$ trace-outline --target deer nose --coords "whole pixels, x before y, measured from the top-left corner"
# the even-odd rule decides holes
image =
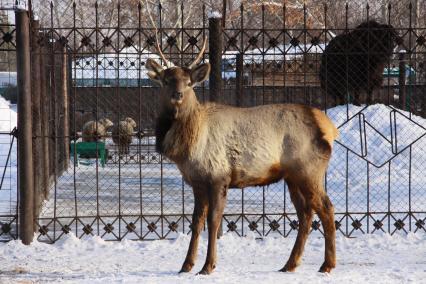
[[[181,100],[183,97],[183,93],[181,92],[174,92],[172,96],[173,99],[177,100]]]

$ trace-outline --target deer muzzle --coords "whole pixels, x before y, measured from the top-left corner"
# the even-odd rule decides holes
[[[181,92],[174,92],[172,95],[172,99],[178,101],[182,100],[183,96],[183,93]]]

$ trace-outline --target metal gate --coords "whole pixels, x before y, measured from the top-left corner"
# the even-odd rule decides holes
[[[17,173],[17,155],[16,124],[16,101],[12,98],[16,92],[16,43],[15,38],[16,32],[14,22],[10,17],[14,10],[7,7],[0,7],[0,93],[2,96],[0,98],[0,241],[6,241],[12,239],[16,239],[18,236],[17,220],[18,216]],[[7,100],[11,101],[12,105],[10,106]]]
[[[203,58],[213,65],[209,82],[195,90],[200,101],[211,100],[244,107],[272,103],[300,103],[324,109],[340,129],[340,138],[336,141],[332,158],[325,182],[327,191],[335,207],[336,229],[346,236],[383,232],[392,234],[425,231],[426,197],[423,190],[424,176],[426,120],[425,21],[416,14],[424,15],[424,6],[390,4],[385,10],[380,22],[393,25],[397,33],[397,45],[383,66],[383,82],[371,92],[352,95],[348,86],[354,83],[367,84],[360,79],[370,59],[350,66],[358,70],[340,70],[341,74],[356,74],[340,84],[346,96],[341,104],[320,86],[320,64],[327,44],[339,35],[352,33],[359,22],[372,19],[373,8],[350,6],[299,6],[248,4],[229,11],[224,20],[211,13],[201,2],[190,7],[180,4],[176,7],[169,3],[158,6],[93,4],[84,7],[53,2],[48,8],[41,3],[32,7],[31,36],[31,58],[33,98],[39,97],[38,109],[32,116],[34,146],[41,150],[34,156],[35,196],[36,231],[38,240],[53,242],[71,232],[82,238],[96,234],[108,240],[173,238],[179,233],[190,233],[193,200],[191,188],[185,184],[176,166],[154,150],[155,138],[152,134],[159,102],[157,97],[158,89],[148,80],[144,65],[147,58],[158,58],[155,51],[156,33],[160,39],[163,52],[178,65],[188,64],[196,56],[205,35],[209,37],[209,49]],[[287,236],[297,231],[298,221],[284,181],[270,186],[230,190],[223,220],[223,230],[240,235],[252,232],[257,236],[278,235]],[[120,153],[109,130],[105,134],[105,143],[97,146],[93,156],[80,154],[76,146],[81,140],[85,122],[107,118],[116,124],[130,116],[136,123],[128,154]],[[330,18],[330,9],[344,13],[340,23]],[[312,233],[322,233],[321,222],[316,218],[312,224]],[[345,61],[361,58],[345,53]],[[378,39],[368,39],[368,47]],[[374,52],[368,52],[368,58],[373,58]]]

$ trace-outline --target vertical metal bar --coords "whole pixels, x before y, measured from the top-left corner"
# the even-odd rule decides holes
[[[203,26],[202,31],[203,39],[205,38],[206,34],[206,23],[205,16],[206,8],[205,10],[205,5],[203,2],[202,11],[202,19],[203,23],[202,24]],[[202,101],[204,102],[206,101],[205,94],[206,93],[205,86],[206,85],[204,81],[203,83],[202,92]],[[210,51],[209,49],[209,53],[210,55]],[[210,39],[209,40],[210,42]],[[204,61],[204,58],[203,59]]]
[[[164,156],[160,155],[160,208],[160,212],[161,232],[161,237],[163,237],[163,226],[164,228],[163,215],[164,206],[163,202],[164,188],[164,184],[163,177],[164,179],[163,172],[163,157]],[[160,1],[159,6],[159,21],[160,31],[162,31],[162,6]],[[160,34],[160,38],[162,38],[161,36],[161,32]],[[161,45],[162,43],[162,41],[161,40],[160,43]],[[162,49],[162,45],[161,46],[160,48]]]
[[[239,107],[243,105],[243,80],[244,76],[243,71],[244,73],[243,54],[239,52],[236,56],[236,102]]]
[[[324,43],[327,44],[327,36],[328,32],[327,25],[328,21],[327,23],[328,16],[327,18],[328,7],[326,3],[324,3],[324,34],[325,40],[324,38]],[[328,94],[327,90],[328,88],[328,84],[326,83],[325,86],[325,92],[323,93],[324,97],[324,109],[326,114],[327,114],[328,108]],[[328,71],[327,64],[327,56],[325,56],[325,71],[326,69],[325,76],[325,82],[327,82],[327,69]]]
[[[16,32],[17,54],[17,74],[18,96],[18,150],[19,154],[18,167],[18,180],[20,197],[19,220],[19,236],[24,244],[29,244],[33,241],[34,231],[34,190],[32,146],[31,102],[31,89],[30,58],[30,27],[28,11],[22,10],[15,10]]]
[[[50,97],[51,105],[49,121],[52,128],[52,143],[53,149],[51,149],[53,153],[51,158],[53,167],[52,171],[54,183],[54,207],[53,230],[53,240],[56,241],[56,228],[57,206],[57,181],[58,173],[57,175],[58,165],[58,147],[57,136],[58,130],[57,123],[58,117],[57,113],[58,109],[57,96],[56,97],[57,92],[56,85],[57,87],[56,69],[55,46],[56,44],[54,28],[53,11],[53,1],[50,4],[50,28],[49,32],[50,56],[50,70],[51,76]]]
[[[367,233],[371,232],[370,231],[369,229],[370,211],[370,177],[370,164],[369,162],[365,162],[367,163]]]
[[[75,233],[77,236],[78,224],[78,212],[77,185],[76,178],[77,170],[76,172],[77,160],[77,144],[76,113],[77,85],[76,80],[77,82],[77,68],[75,64],[76,62],[76,56],[75,51],[77,46],[76,43],[77,34],[76,25],[76,4],[74,1],[73,6],[73,45],[72,49],[73,53],[72,59],[74,63],[74,68],[72,71],[74,75],[75,82],[73,88],[73,109],[74,113],[73,118],[73,130],[74,136],[73,151],[74,155],[73,160],[73,180],[74,202]]]
[[[96,109],[95,115],[96,127],[96,132],[98,135],[99,109],[99,64],[98,66],[99,58],[99,49],[98,51],[99,45],[99,20],[98,3],[96,0],[95,5],[95,55],[96,59],[95,76],[95,87]],[[96,142],[96,166],[95,164],[96,170],[96,215],[97,235],[99,235],[100,227],[100,220],[99,197],[99,159],[98,142]],[[105,137],[101,137],[101,140],[107,138]]]
[[[210,100],[211,101],[219,102],[223,99],[221,95],[222,89],[222,78],[221,73],[222,61],[223,39],[221,22],[221,18],[209,18],[209,61],[211,65],[211,70],[209,78]]]
[[[184,66],[184,49],[183,51],[184,43],[183,45],[184,36],[183,38],[184,32],[184,7],[183,2],[184,4],[183,0],[180,6],[181,12],[181,17],[180,22],[181,20],[180,39],[180,48],[179,46],[180,52],[180,57],[179,55],[180,61],[180,66]]]
[[[346,149],[346,161],[345,159],[346,164],[345,181],[346,179],[345,190],[345,203],[346,229],[346,236],[348,236],[348,225],[349,218],[348,205],[349,185],[349,151],[350,150]]]
[[[118,99],[118,116],[117,123],[119,123],[121,118],[121,106],[120,83],[120,68],[119,70],[120,63],[119,65],[120,57],[120,40],[121,26],[120,15],[121,9],[120,2],[118,2],[117,5],[117,37],[116,68],[116,74],[117,78],[116,87],[115,92],[116,90],[116,95]],[[119,168],[118,187],[119,194],[118,195],[119,201],[118,199],[119,205],[119,240],[121,240],[121,231],[122,219],[121,196],[121,156],[119,153],[119,159],[118,157],[119,165],[118,163]],[[118,139],[119,142],[118,145],[119,150],[121,148],[121,144],[120,139]]]
[[[47,81],[47,66],[48,62],[47,57],[46,40],[47,39],[43,38],[43,44],[40,50],[41,55],[40,58],[39,73],[40,71],[40,84],[41,102],[42,138],[43,172],[42,170],[43,182],[43,195],[46,200],[48,196],[50,185],[50,162],[49,139],[49,107]],[[43,33],[42,37],[46,37],[45,33]]]
[[[406,110],[406,97],[405,78],[405,55],[402,51],[400,54],[399,52],[399,74],[398,78],[399,92],[399,105],[401,109]]]
[[[180,50],[181,48],[181,54],[180,59],[181,57],[181,63],[180,61],[181,66],[184,66],[184,62],[183,57],[184,53],[183,48],[183,42],[184,36],[183,38],[184,30],[184,8],[183,3],[185,2],[182,2],[181,5],[181,45]],[[183,232],[185,229],[185,225],[184,227],[185,221],[185,208],[184,199],[185,201],[184,192],[185,188],[184,187],[184,181],[182,176],[181,178],[181,187],[182,207],[182,216],[183,228]],[[194,49],[195,48],[192,48],[192,52]]]
[[[389,161],[388,168],[388,197],[388,213],[387,211],[388,217],[388,232],[390,235],[391,231],[390,227],[391,219],[391,203],[390,198],[391,200],[391,193],[390,195],[391,189],[391,162],[393,161]]]
[[[163,164],[163,157],[161,154],[160,159],[160,190],[161,188],[160,195],[161,193],[160,200],[161,207],[160,210],[161,228],[161,238],[163,238],[164,234],[163,236],[164,230],[163,231],[164,226],[163,218],[164,216],[164,184],[163,180],[164,178],[164,174],[163,169],[164,171]]]
[[[409,231],[411,231],[412,223],[411,225],[412,219],[412,201],[411,197],[412,191],[411,193],[412,185],[412,146],[410,146],[409,149],[409,188],[408,186],[409,194],[408,196],[409,200],[409,207],[408,211],[409,219]]]
[[[411,1],[410,0],[409,7],[409,30],[408,37],[409,35],[408,50],[408,54],[407,52],[409,63],[409,76],[411,76],[411,66],[413,66],[412,62],[413,54],[413,44],[414,46],[414,57],[416,57],[416,44],[417,43],[413,42],[413,38],[412,34],[416,32],[413,28],[413,5]],[[405,85],[404,83],[404,91],[403,110],[407,110],[409,111],[409,117],[411,118],[412,113],[411,110],[411,93],[409,94],[408,103],[408,109],[407,108],[407,94]],[[400,74],[403,73],[404,79],[405,79],[405,62],[403,70],[400,69]],[[417,9],[417,5],[416,4],[414,10],[416,10]],[[411,84],[410,80],[408,84]],[[409,87],[411,91],[411,86],[409,86]]]
[[[227,4],[227,0],[223,0],[222,3],[222,26],[224,30],[225,28],[226,20]]]
[[[140,226],[140,235],[142,238],[142,227],[143,221],[142,217],[143,213],[143,203],[142,192],[143,194],[142,185],[143,187],[142,178],[142,147],[141,143],[142,137],[142,96],[141,73],[141,58],[142,50],[141,52],[142,44],[142,33],[141,8],[142,10],[141,2],[139,2],[137,7],[138,11],[138,63],[137,67],[138,77],[138,88],[139,106],[138,119],[139,123],[138,124],[138,147],[139,179],[139,192]]]
[[[286,3],[284,2],[282,10],[283,24],[282,28],[283,30],[283,61],[282,65],[283,71],[283,101],[287,103],[288,101],[286,89],[286,31]],[[283,205],[284,224],[283,225],[284,236],[288,235],[287,234],[287,220],[286,222],[287,216],[287,200],[286,202],[287,194],[287,187],[285,181],[284,184]]]
[[[368,85],[367,92],[367,97],[365,101],[366,106],[367,105],[372,103],[371,102],[370,97],[373,95],[372,90],[370,91],[371,82],[370,73],[370,68],[367,68],[367,87]],[[370,49],[371,35],[370,25],[369,23],[367,28],[368,32],[367,43],[367,67],[370,66],[371,62],[371,47]],[[358,104],[364,103],[359,93],[355,93],[354,96],[354,101],[357,105]],[[369,11],[370,7],[367,1],[366,7],[367,11],[367,21],[368,23],[370,14]]]
[[[68,52],[65,43],[61,50],[62,54],[61,55],[61,80],[62,84],[61,93],[61,97],[62,103],[61,101],[62,123],[61,128],[63,129],[62,134],[63,132],[63,139],[62,144],[63,150],[62,157],[63,163],[62,171],[67,170],[69,166],[69,155],[70,157],[69,150],[70,141],[69,114],[69,99],[68,95],[69,89],[69,83],[68,56]]]
[[[241,215],[242,225],[241,225],[242,227],[241,236],[244,236],[244,226],[245,212],[244,201],[245,203],[244,195],[245,191],[243,190],[241,190],[241,198],[242,202],[241,207]],[[221,223],[221,228],[222,226],[222,221]],[[221,230],[223,231],[222,227]],[[221,232],[222,234],[221,235],[224,233],[222,232]]]
[[[307,41],[307,24],[306,26],[307,20],[307,13],[306,2],[304,2],[303,5],[303,40],[304,44],[303,53],[303,77],[304,75],[303,82],[304,96],[305,100],[304,104],[311,104],[310,97],[308,100],[307,83],[306,84],[307,77],[306,75],[307,71],[307,67],[306,69],[307,61],[307,45],[306,47]]]
[[[346,105],[346,119],[349,120],[349,96],[348,92],[349,86],[348,69],[349,63],[348,52],[345,52],[345,57],[346,61],[345,68],[345,97],[343,103],[347,104]],[[345,34],[349,33],[348,28],[348,3],[346,3],[345,6]],[[345,50],[348,50],[349,46],[348,37],[346,37],[345,44]]]
[[[391,105],[391,81],[390,77],[391,65],[391,57],[389,57],[388,64],[387,69],[388,67],[387,85],[387,105]],[[388,6],[388,21],[387,19],[388,25],[391,25],[391,3],[389,3]],[[393,94],[392,95],[392,102],[394,101]],[[390,39],[389,37],[389,41],[392,41],[391,37]],[[390,45],[389,46],[393,43],[389,42]],[[380,103],[382,102],[381,100]]]
[[[265,6],[262,2],[262,11],[261,15],[262,19],[261,23],[262,39],[262,105],[266,104],[265,103]],[[266,204],[266,187],[262,185],[262,198],[263,218],[263,235],[265,235],[265,230],[266,210],[265,206]]]

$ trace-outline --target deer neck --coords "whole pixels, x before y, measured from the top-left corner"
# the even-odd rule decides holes
[[[156,140],[157,151],[158,151],[175,162],[178,162],[190,156],[192,151],[195,147],[201,126],[202,120],[202,113],[200,104],[196,98],[195,94],[192,89],[191,92],[192,92],[180,106],[175,108],[164,108],[157,121],[156,134]]]

